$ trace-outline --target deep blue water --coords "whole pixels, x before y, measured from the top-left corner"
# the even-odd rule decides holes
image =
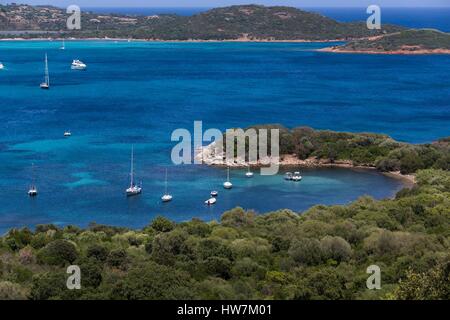
[[[0,72],[0,186],[0,233],[11,227],[42,223],[75,224],[83,226],[92,221],[103,223],[141,227],[159,213],[179,221],[197,217],[207,220],[217,219],[223,211],[238,205],[261,212],[284,208],[301,211],[315,204],[343,204],[367,194],[380,198],[391,196],[403,186],[399,182],[370,171],[358,172],[340,169],[305,170],[304,179],[300,184],[287,183],[279,176],[244,179],[242,171],[232,171],[233,190],[225,191],[220,187],[226,175],[223,169],[194,166],[169,166],[169,186],[175,200],[165,206],[158,201],[163,191],[164,168],[170,164],[171,134],[176,127],[192,130],[193,120],[203,120],[205,129],[239,127],[261,123],[280,123],[290,126],[306,125],[321,129],[387,133],[400,140],[414,142],[430,141],[450,134],[449,126],[450,112],[449,56],[385,56],[329,54],[310,51],[323,45],[319,44],[215,43],[161,43],[67,42],[65,51],[58,50],[59,42],[0,42],[0,59],[7,67]],[[136,145],[136,175],[143,181],[144,193],[138,197],[127,200],[123,193],[128,183],[130,144]],[[47,92],[39,89],[43,71],[43,56],[46,51],[49,56],[52,88]],[[33,161],[37,167],[36,173],[40,195],[34,200],[26,196]],[[212,189],[218,189],[221,193],[216,207],[206,209],[203,204]],[[89,65],[87,72],[70,71],[70,61],[77,57]],[[61,135],[68,128],[74,135],[66,140]]]
[[[450,31],[450,7],[431,7],[419,8],[409,7],[405,8],[387,7],[381,7],[382,11],[382,23],[389,23],[396,24],[412,28],[434,28],[448,32]],[[158,8],[146,7],[142,8],[136,7],[90,7],[84,9],[94,12],[141,15],[174,14],[185,16],[189,16],[209,10],[211,8],[197,7],[162,7]],[[313,11],[342,22],[365,21],[369,15],[366,12],[367,7],[343,7],[339,8],[325,7],[307,7],[302,9],[308,11]]]

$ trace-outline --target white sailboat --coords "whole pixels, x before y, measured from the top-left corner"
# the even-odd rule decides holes
[[[217,197],[218,195],[218,191],[212,190],[214,191],[211,191],[210,195],[213,197]]]
[[[167,170],[166,168],[165,175],[165,192],[163,196],[161,198],[163,202],[169,202],[173,199],[172,195],[169,194],[167,188]]]
[[[62,47],[61,45],[60,50],[65,50],[65,39],[63,39],[62,42]]]
[[[0,70],[3,70],[4,68],[4,64],[3,66],[2,62],[0,62]]]
[[[37,196],[38,193],[37,188],[35,182],[35,175],[34,164],[32,164],[32,183],[28,191],[28,195],[31,197],[33,197]]]
[[[227,171],[227,180],[228,181],[224,182],[223,187],[226,189],[231,189],[232,187],[232,183],[230,181],[230,171],[228,166]]]
[[[64,133],[64,137],[70,137],[72,135],[71,132],[72,131],[65,131]]]
[[[252,171],[251,173],[250,166],[249,164],[248,166],[248,170],[246,174],[247,179],[248,178],[252,178],[254,174],[253,173]]]
[[[48,63],[47,54],[45,54],[45,69],[44,78],[44,82],[40,84],[40,88],[43,89],[49,89],[50,87],[49,72],[48,67]]]
[[[128,196],[132,196],[137,195],[141,193],[142,189],[140,186],[135,185],[134,180],[134,148],[132,145],[131,157],[131,161],[130,180],[130,187],[126,189],[126,195]]]

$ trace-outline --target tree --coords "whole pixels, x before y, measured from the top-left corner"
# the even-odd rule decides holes
[[[37,259],[38,263],[52,265],[58,265],[62,266],[68,263],[73,263],[77,259],[78,255],[75,245],[68,241],[59,239],[51,242],[38,252]]]
[[[42,274],[36,275],[33,279],[31,288],[30,297],[33,300],[46,300],[52,298],[56,298],[62,294],[63,292],[67,290],[66,283],[66,277],[64,272],[47,272]]]
[[[151,226],[154,230],[161,232],[168,232],[174,229],[175,225],[173,222],[164,217],[160,216],[158,216],[152,221]]]
[[[107,259],[109,252],[107,248],[101,245],[97,244],[93,244],[89,246],[86,253],[87,257],[96,259],[97,260],[103,262]]]
[[[196,295],[193,289],[193,284],[188,274],[167,266],[162,266],[151,262],[139,267],[134,268],[128,272],[124,279],[115,284],[111,293],[111,299],[149,300],[183,300],[194,299]]]
[[[335,260],[339,262],[348,260],[352,254],[352,250],[350,245],[347,241],[340,237],[327,236],[322,238],[320,242],[320,247],[325,259],[331,259]]]
[[[126,270],[129,262],[129,258],[126,251],[122,249],[113,249],[115,250],[111,250],[107,258],[106,263],[110,266],[115,267],[119,269]]]
[[[311,265],[315,265],[320,264],[323,260],[323,255],[321,249],[320,243],[317,239],[303,238],[301,239],[297,239],[292,242],[289,251],[289,256],[296,262],[300,264]]]

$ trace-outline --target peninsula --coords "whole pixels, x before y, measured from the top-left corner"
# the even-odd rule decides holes
[[[309,167],[309,168],[324,167],[370,168],[405,179],[411,183],[415,183],[414,172],[421,169],[435,168],[450,170],[450,138],[444,138],[432,143],[416,145],[396,141],[387,135],[368,133],[357,133],[337,132],[326,130],[317,130],[307,127],[300,127],[289,129],[279,125],[262,125],[251,127],[258,132],[259,129],[278,128],[280,133],[280,154],[279,165],[284,166]],[[204,164],[234,167],[246,167],[247,163],[238,159],[234,162],[230,163],[225,162],[224,154],[216,154],[215,141],[211,144],[201,149],[196,155],[197,159],[202,160]],[[271,162],[270,154],[266,159],[258,159],[254,166],[264,166]]]
[[[343,45],[335,46],[329,48],[321,49],[319,51],[343,53],[356,53],[379,54],[450,54],[450,34],[430,29],[421,29],[419,30],[405,30],[390,34],[351,41]]]

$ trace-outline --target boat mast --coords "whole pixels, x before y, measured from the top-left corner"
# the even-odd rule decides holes
[[[134,159],[134,146],[132,146],[131,157],[131,162],[130,179],[131,179],[130,183],[130,187],[133,187],[134,185],[134,169],[133,165]]]
[[[166,167],[165,174],[165,195],[167,195],[167,169]]]
[[[31,189],[35,189],[35,170],[34,163],[32,163],[32,182]]]
[[[229,182],[230,181],[229,174],[229,166],[227,169],[227,181]]]
[[[49,78],[48,63],[47,52],[45,55],[45,77],[44,81],[47,85],[48,87],[50,83],[49,82]]]

